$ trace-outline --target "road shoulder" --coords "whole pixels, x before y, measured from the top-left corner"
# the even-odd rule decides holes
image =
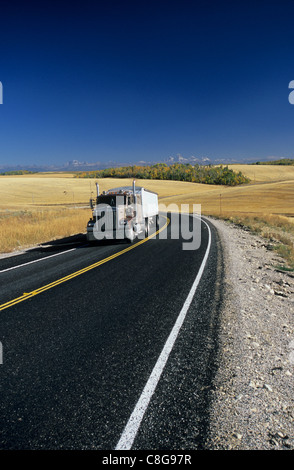
[[[226,293],[223,309],[221,313],[219,365],[214,383],[210,419],[210,433],[207,444],[208,448],[218,450],[285,450],[294,449],[293,423],[294,419],[293,379],[294,375],[294,326],[293,322],[294,300],[294,275],[279,272],[275,267],[282,261],[271,248],[269,242],[241,228],[220,220],[209,219],[219,232],[224,252],[225,266],[225,285]]]

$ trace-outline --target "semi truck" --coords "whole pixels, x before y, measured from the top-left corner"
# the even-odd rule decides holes
[[[124,186],[112,189],[99,193],[99,184],[96,182],[96,189],[97,195],[95,200],[91,199],[90,204],[92,211],[92,216],[88,222],[87,227],[87,240],[90,242],[106,239],[122,239],[131,242],[138,238],[143,238],[148,237],[150,229],[153,227],[159,228],[158,194],[136,185],[134,180],[132,186]]]

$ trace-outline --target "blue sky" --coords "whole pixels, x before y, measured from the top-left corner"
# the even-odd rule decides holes
[[[61,164],[72,159],[91,162],[112,160],[118,162],[147,160],[155,161],[178,155],[215,158],[263,160],[269,156],[294,158],[294,106],[289,103],[289,82],[294,79],[294,0],[220,1],[159,1],[148,0],[127,1],[24,1],[4,0],[0,6],[1,21],[0,38],[0,80],[3,85],[3,103],[0,107],[0,165]]]

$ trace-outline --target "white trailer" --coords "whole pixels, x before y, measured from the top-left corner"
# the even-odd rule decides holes
[[[104,239],[125,239],[132,242],[137,238],[141,238],[148,237],[151,226],[159,227],[158,197],[157,193],[152,192],[142,187],[137,187],[134,180],[133,186],[127,186],[111,189],[99,195],[99,186],[96,182],[97,190],[97,195],[95,205],[91,200],[92,216],[87,225],[87,240],[91,242]]]

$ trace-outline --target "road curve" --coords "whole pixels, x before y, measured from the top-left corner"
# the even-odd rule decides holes
[[[184,306],[185,313],[163,368],[129,444],[132,449],[203,449],[209,426],[209,408],[211,385],[217,364],[217,341],[219,314],[222,298],[222,254],[217,233],[207,222],[201,221],[201,244],[198,250],[183,250],[183,240],[170,238],[170,225],[162,231],[167,233],[165,240],[158,235],[129,246],[124,243],[103,243],[89,247],[82,235],[71,242],[57,242],[29,251],[24,255],[0,259],[0,338],[3,354],[0,370],[1,399],[0,406],[0,449],[30,449],[109,450],[119,448],[125,430]],[[196,289],[190,294],[198,276]]]

